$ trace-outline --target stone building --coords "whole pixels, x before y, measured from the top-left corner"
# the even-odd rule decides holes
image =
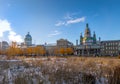
[[[62,48],[64,48],[73,47],[73,43],[70,42],[66,39],[60,39],[58,40],[57,41],[57,47]]]
[[[46,54],[46,55],[50,55],[51,56],[55,55],[54,52],[55,54],[55,49],[57,49],[56,43],[53,43],[49,44],[45,43],[44,48],[45,46]]]
[[[120,54],[120,40],[110,40],[106,41],[101,41],[101,55],[107,55],[110,56],[108,55],[115,56]]]
[[[25,37],[24,42],[26,46],[32,46],[32,37],[29,32],[28,33]]]
[[[81,32],[80,39],[80,43],[79,45],[77,41],[76,43],[77,43],[75,48],[76,52],[77,55],[86,56],[90,56],[93,55],[91,56],[95,55],[99,55],[100,53],[100,47],[101,49],[100,41],[100,37],[99,40],[97,40],[95,32],[94,32],[92,37],[90,29],[88,25],[89,24],[86,24],[86,28],[84,34],[84,35],[83,37]]]
[[[1,42],[0,43],[0,50],[5,50],[9,48],[9,45],[7,41],[3,41]]]

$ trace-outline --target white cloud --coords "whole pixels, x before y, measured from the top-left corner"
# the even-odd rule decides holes
[[[8,37],[10,41],[21,42],[23,41],[21,36],[17,34],[15,34],[17,33],[13,31],[9,31],[9,36]]]
[[[85,21],[85,17],[77,18],[73,19],[72,17],[68,15],[68,16],[65,17],[66,20],[64,21],[60,21],[54,25],[57,26],[61,26],[65,25],[66,27],[66,25],[78,23],[83,22]]]
[[[67,24],[72,24],[76,23],[83,22],[85,21],[85,17],[81,17],[83,18],[78,18],[70,20],[68,20],[66,24],[69,25]]]
[[[59,22],[54,25],[56,26],[60,26],[65,25],[65,22],[59,21]]]
[[[3,37],[3,33],[7,31],[11,31],[10,23],[6,20],[1,20],[0,18],[0,37]]]
[[[60,34],[62,33],[60,32],[56,30],[54,31],[50,34],[49,33],[48,37],[52,37]]]
[[[72,14],[71,16],[68,12],[64,18],[65,19],[73,19]]]
[[[1,20],[0,18],[0,37],[3,37],[4,32],[8,32],[7,31],[9,32],[8,37],[9,41],[11,41],[22,42],[22,37],[19,35],[14,31],[13,30],[10,24],[11,23],[6,20]]]

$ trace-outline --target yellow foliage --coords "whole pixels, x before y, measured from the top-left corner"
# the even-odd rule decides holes
[[[71,48],[67,48],[66,51],[67,54],[73,54],[73,49]]]

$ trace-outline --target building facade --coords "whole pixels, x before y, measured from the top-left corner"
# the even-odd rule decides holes
[[[86,28],[85,29],[84,34],[83,36],[81,32],[80,37],[80,39],[78,40],[76,40],[76,45],[74,46],[72,42],[71,42],[66,39],[60,39],[55,42],[57,43],[51,44],[46,44],[45,42],[45,45],[38,45],[41,46],[46,50],[46,55],[56,55],[56,51],[55,53],[56,50],[60,51],[61,48],[61,50],[63,49],[70,48],[74,49],[74,53],[75,55],[84,56],[115,56],[120,55],[120,40],[111,40],[101,41],[100,37],[99,39],[96,38],[96,34],[94,31],[92,35],[91,32],[91,31],[88,24],[86,24]],[[32,42],[32,37],[28,31],[27,35],[25,35],[24,42],[17,46],[20,48],[24,50],[25,49],[29,47],[36,47],[36,45],[33,45]],[[5,41],[1,41],[3,42],[0,42],[0,50],[5,50],[9,48],[9,44]]]
[[[45,43],[44,48],[45,46],[46,54],[46,55],[50,56],[54,56],[55,55],[55,51],[57,48],[56,43],[53,43],[49,44]]]
[[[60,39],[58,40],[57,41],[57,47],[60,48],[64,48],[73,47],[73,43],[70,42],[66,39]]]
[[[120,40],[109,40],[107,41],[101,41],[101,55],[112,56],[116,56],[120,54]]]
[[[32,37],[29,32],[28,33],[25,37],[24,41],[25,45],[29,47],[30,46],[32,46]]]
[[[85,33],[84,31],[84,35],[83,37],[81,32],[80,38],[80,42],[78,45],[78,41],[77,39],[75,50],[77,52],[74,52],[78,55],[85,56],[91,56],[100,54],[101,45],[100,38],[98,39],[100,40],[97,40],[95,32],[94,32],[92,37],[90,29],[88,25],[89,24],[86,24]]]
[[[0,43],[0,50],[5,50],[9,48],[9,45],[7,41],[3,41],[1,42]]]

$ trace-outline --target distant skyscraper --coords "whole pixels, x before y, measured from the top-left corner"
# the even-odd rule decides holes
[[[24,41],[26,46],[32,46],[32,38],[29,32],[28,33],[25,37]]]

